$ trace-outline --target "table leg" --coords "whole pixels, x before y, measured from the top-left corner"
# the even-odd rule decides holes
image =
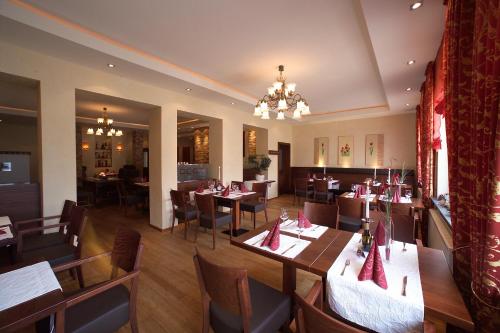
[[[240,201],[238,200],[232,200],[232,210],[233,230],[237,231],[238,230],[240,229]]]
[[[64,319],[65,314],[65,310],[64,308],[57,311],[56,316],[56,328],[55,332],[58,333],[64,333],[65,328]]]
[[[296,268],[293,266],[289,264],[285,263],[283,263],[283,281],[282,285],[283,293],[287,295],[293,296],[294,293],[296,288]]]

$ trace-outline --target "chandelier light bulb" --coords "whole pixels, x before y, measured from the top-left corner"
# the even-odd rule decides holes
[[[292,118],[297,120],[298,119],[302,118],[301,117],[301,111],[297,109],[295,110],[294,110]]]
[[[274,87],[269,87],[268,89],[268,93],[270,96],[274,96],[275,95],[275,91]]]
[[[277,81],[273,83],[273,86],[274,90],[280,90],[282,87],[283,83],[279,81]]]
[[[102,135],[102,132],[98,130],[98,131],[95,132],[95,135],[99,136]]]
[[[275,119],[280,120],[284,120],[285,118],[284,113],[283,111],[279,111],[277,115],[277,118]]]
[[[296,87],[296,83],[289,83],[288,82],[287,87],[288,92],[292,93],[295,92]]]
[[[261,119],[265,120],[269,120],[270,119],[269,116],[269,111],[265,110],[267,111],[263,111],[262,114]]]
[[[94,133],[94,132],[93,128],[88,128],[87,133],[89,135],[93,135]]]
[[[102,117],[98,118],[97,119],[97,123],[99,124],[103,124],[104,122],[104,118],[100,118]]]
[[[113,124],[113,119],[107,119],[107,124],[109,125]]]
[[[302,115],[310,115],[311,113],[310,114],[310,109],[308,105],[305,105],[305,106],[302,111]]]
[[[118,130],[117,132],[116,130],[116,136],[122,136],[123,134],[122,130]]]
[[[278,103],[278,110],[286,110],[287,108],[287,104],[285,99],[280,99]]]
[[[297,103],[297,104],[296,108],[301,111],[304,110],[305,106],[305,102],[303,100],[299,100]]]
[[[262,116],[262,114],[261,109],[259,105],[257,105],[256,107],[255,105],[254,113],[253,115],[257,117],[258,115],[258,117]]]
[[[117,131],[113,128],[109,131],[113,134],[117,133],[115,132]]]
[[[110,130],[109,132],[108,130],[107,135],[108,136],[112,136],[113,135]]]
[[[260,104],[260,108],[262,112],[265,112],[269,110],[267,102],[263,101]]]

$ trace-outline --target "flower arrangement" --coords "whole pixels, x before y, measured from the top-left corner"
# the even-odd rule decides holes
[[[369,150],[370,156],[373,156],[374,150],[374,144],[375,143],[371,142],[369,144]]]
[[[403,161],[401,172],[400,184],[404,184],[405,182],[405,180],[409,172],[409,170],[405,169],[405,161]]]
[[[267,155],[250,155],[248,159],[249,163],[253,164],[257,169],[261,172],[267,171],[272,161]]]

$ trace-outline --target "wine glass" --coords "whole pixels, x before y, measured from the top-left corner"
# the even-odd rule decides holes
[[[412,190],[410,189],[406,189],[405,192],[405,197],[408,199],[406,200],[410,200],[412,196]]]
[[[288,220],[289,216],[288,218],[288,213],[286,208],[281,208],[281,213],[280,217],[283,222],[287,220]]]
[[[356,186],[357,185],[353,184],[351,186],[351,191],[354,192],[356,191]]]

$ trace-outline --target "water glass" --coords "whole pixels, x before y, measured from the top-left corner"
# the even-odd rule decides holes
[[[406,189],[405,192],[405,196],[408,200],[411,199],[412,195],[412,190],[408,189]]]
[[[282,208],[281,210],[281,214],[280,217],[282,221],[284,221],[288,220],[288,213],[286,208]]]

